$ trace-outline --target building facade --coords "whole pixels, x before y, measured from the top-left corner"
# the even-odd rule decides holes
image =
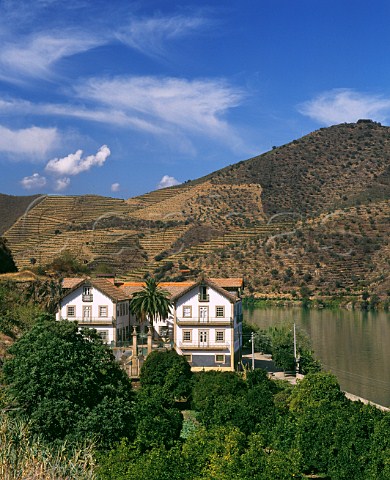
[[[225,370],[234,370],[241,359],[242,335],[242,306],[240,297],[219,286],[215,282],[206,279],[198,282],[172,297],[174,308],[173,346],[178,353],[184,355],[190,364],[193,371],[214,369]]]
[[[130,324],[129,297],[120,289],[107,279],[102,278],[100,279],[67,279],[74,282],[64,282],[65,294],[60,303],[59,309],[56,315],[56,320],[66,319],[70,321],[77,321],[80,327],[95,328],[104,341],[104,342],[114,346],[120,341],[131,336]],[[72,288],[66,288],[67,285],[72,285]]]
[[[143,288],[143,282],[127,282],[116,284],[107,278],[87,279],[64,278],[63,287],[65,292],[56,316],[57,320],[66,319],[70,321],[77,321],[81,328],[87,327],[96,329],[106,343],[114,347],[123,348],[119,355],[127,356],[135,364],[139,354],[143,357],[156,348],[173,348],[187,359],[193,371],[204,370],[235,370],[241,359],[242,337],[242,310],[241,297],[243,282],[240,278],[220,279],[203,279],[196,282],[163,282],[158,286],[168,292],[173,306],[167,318],[158,319],[151,328],[147,319],[140,320],[131,315],[129,305],[133,294]]]

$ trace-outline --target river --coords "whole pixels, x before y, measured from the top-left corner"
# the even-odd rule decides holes
[[[338,378],[342,390],[349,392],[384,406],[390,406],[390,314],[386,312],[373,312],[323,309],[271,308],[263,308],[244,309],[244,317],[245,321],[263,328],[285,322],[294,322],[310,336],[315,355],[322,363],[324,370],[334,373]]]

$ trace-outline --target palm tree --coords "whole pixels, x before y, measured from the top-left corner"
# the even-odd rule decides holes
[[[163,319],[167,318],[171,307],[172,303],[169,299],[169,292],[158,287],[158,282],[152,277],[146,279],[145,285],[143,289],[133,294],[133,296],[130,302],[130,309],[131,313],[141,320],[149,319],[151,326],[159,318]]]

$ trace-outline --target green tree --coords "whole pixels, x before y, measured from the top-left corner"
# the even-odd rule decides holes
[[[6,239],[2,237],[0,237],[0,273],[15,272],[17,271],[17,268],[13,259],[11,252],[8,247]]]
[[[323,372],[308,375],[298,383],[292,391],[290,399],[290,412],[289,423],[294,427],[289,431],[292,447],[299,451],[302,457],[304,472],[327,473],[335,451],[335,432],[345,409],[348,403],[344,395],[341,391],[336,376]]]
[[[130,311],[140,319],[148,319],[152,325],[158,318],[166,319],[168,315],[172,304],[169,298],[169,292],[159,288],[158,283],[153,277],[150,277],[145,280],[145,285],[142,290],[134,293],[130,303]]]
[[[294,370],[295,366],[294,355],[294,342],[293,325],[287,324],[270,327],[267,332],[270,339],[272,356],[276,366],[286,371],[290,370]],[[314,357],[309,338],[301,329],[297,328],[296,330],[297,346],[297,353],[300,357],[299,368],[300,373],[305,374],[317,372],[321,370],[321,365]]]
[[[235,373],[231,372],[208,371],[196,373],[194,379],[194,386],[192,392],[192,399],[193,407],[198,413],[200,421],[206,425],[212,425],[216,403],[222,398],[235,397],[245,392],[246,388],[244,380]]]
[[[82,264],[73,254],[73,253],[65,249],[59,256],[54,258],[50,264],[45,267],[46,270],[54,270],[55,272],[69,275],[72,274],[85,274],[89,272],[88,266]]]
[[[135,416],[136,436],[135,443],[139,450],[143,452],[148,449],[159,446],[172,447],[175,441],[179,439],[183,424],[183,417],[181,413],[178,409],[173,407],[173,404],[165,401],[164,395],[159,386],[141,388],[137,393],[135,406],[134,410]]]
[[[49,441],[67,438],[80,440],[94,435],[102,444],[109,444],[123,437],[133,437],[132,396],[130,380],[116,362],[110,350],[104,344],[95,330],[79,330],[76,324],[66,321],[57,322],[45,315],[8,350],[13,356],[5,362],[3,369],[7,393],[16,415],[30,421],[34,432],[40,434]]]
[[[140,377],[140,383],[143,388],[147,387],[156,386],[161,387],[161,392],[167,400],[173,401],[190,395],[192,387],[192,374],[190,365],[185,358],[173,350],[167,351],[159,351],[155,350],[148,355],[141,368]]]

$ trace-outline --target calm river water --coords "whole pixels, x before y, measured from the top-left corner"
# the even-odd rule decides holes
[[[316,356],[321,362],[325,370],[330,371],[337,376],[342,389],[349,392],[377,403],[384,406],[390,406],[390,314],[386,312],[370,312],[342,310],[286,308],[257,308],[244,310],[244,318],[248,323],[256,325],[262,328],[285,322],[294,322],[309,335]]]

